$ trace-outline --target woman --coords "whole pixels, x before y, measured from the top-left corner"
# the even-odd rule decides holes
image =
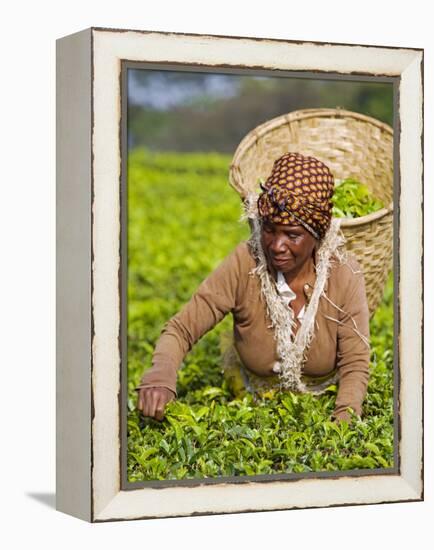
[[[369,376],[369,316],[363,274],[357,262],[343,252],[338,220],[332,219],[333,176],[325,165],[315,158],[295,153],[287,153],[275,161],[272,171],[258,198],[248,200],[248,212],[252,225],[252,238],[240,244],[199,287],[188,303],[164,327],[155,349],[151,369],[145,373],[138,388],[138,407],[144,415],[163,419],[165,405],[176,396],[176,373],[184,357],[198,339],[231,312],[234,320],[234,344],[242,365],[247,387],[255,391],[267,384],[285,390],[320,393],[337,379],[339,383],[333,419],[350,421],[350,409],[360,416]]]

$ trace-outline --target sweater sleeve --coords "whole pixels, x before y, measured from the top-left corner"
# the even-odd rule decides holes
[[[187,304],[173,317],[164,326],[162,332],[156,344],[152,360],[152,367],[144,373],[140,383],[136,390],[145,387],[164,387],[176,393],[177,372],[185,356],[199,339],[223,319],[225,315],[234,310],[240,285],[240,281],[242,257],[246,244],[242,242],[200,285]]]
[[[350,270],[351,274],[341,309],[338,328],[337,351],[337,364],[339,380],[339,384],[333,417],[337,418],[350,419],[346,409],[350,406],[358,416],[362,414],[362,403],[366,394],[369,375],[370,348],[369,343],[369,313],[366,295],[364,278],[362,270],[356,261],[352,261],[342,268]]]

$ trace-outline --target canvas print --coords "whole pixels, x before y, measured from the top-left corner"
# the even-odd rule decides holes
[[[126,303],[127,440],[126,473],[128,483],[138,486],[151,482],[237,479],[242,480],[329,473],[386,471],[397,467],[396,441],[393,234],[393,147],[394,89],[391,81],[350,80],[261,73],[151,68],[127,67],[126,172],[127,228],[124,250],[127,256],[124,296]]]

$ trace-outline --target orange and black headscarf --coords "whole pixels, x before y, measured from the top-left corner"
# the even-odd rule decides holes
[[[261,187],[262,191],[258,199],[258,211],[261,218],[276,224],[300,224],[317,239],[322,239],[330,225],[332,214],[332,204],[331,200],[334,190],[334,178],[328,167],[320,161],[312,157],[289,152],[277,159],[274,163],[271,174]]]

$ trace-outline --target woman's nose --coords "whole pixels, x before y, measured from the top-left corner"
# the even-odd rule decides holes
[[[277,254],[277,253],[285,251],[286,249],[285,237],[280,235],[275,235],[271,243],[270,248],[273,253]]]

